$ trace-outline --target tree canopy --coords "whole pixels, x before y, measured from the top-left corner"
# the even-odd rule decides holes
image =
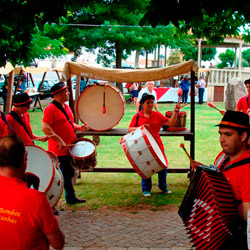
[[[219,54],[219,58],[221,61],[222,62],[217,65],[218,68],[231,67],[233,66],[235,59],[235,52],[232,50],[228,49],[224,52]]]
[[[145,15],[141,21],[141,25],[150,24],[154,26],[159,25],[167,25],[171,22],[182,32],[191,32],[195,38],[205,38],[212,44],[217,44],[222,41],[227,36],[239,36],[240,32],[240,27],[245,28],[243,37],[246,41],[250,41],[250,33],[245,25],[250,23],[250,18],[249,14],[250,8],[250,2],[246,1],[240,2],[236,0],[229,1],[221,0],[202,1],[198,0],[151,0],[150,4],[147,8]]]
[[[0,66],[4,66],[7,60],[14,64],[18,63],[21,64],[22,62],[26,63],[33,57],[30,50],[32,35],[36,33],[37,26],[41,31],[45,23],[58,22],[59,17],[67,16],[67,10],[74,4],[76,7],[79,1],[75,0],[55,0],[51,1],[47,0],[42,1],[32,0],[2,0],[0,4],[0,10],[1,22],[0,31],[1,35],[0,44]],[[91,0],[80,1],[82,6],[87,4]]]

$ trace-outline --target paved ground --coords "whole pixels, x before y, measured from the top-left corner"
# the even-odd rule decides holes
[[[71,212],[67,211],[62,211],[58,217],[60,225],[66,236],[66,241],[65,250],[121,250],[181,250],[192,249],[186,234],[181,220],[177,213],[173,211],[145,211],[135,212],[113,211],[109,210],[100,212],[84,211]]]

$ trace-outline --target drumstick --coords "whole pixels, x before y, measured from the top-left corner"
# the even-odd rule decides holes
[[[187,103],[181,106],[180,106],[179,110],[180,109],[187,105]]]
[[[77,146],[82,144],[66,144],[65,146],[67,147],[72,146]]]
[[[106,113],[105,100],[105,86],[104,84],[103,98],[103,102],[102,113],[105,114]]]
[[[47,136],[42,136],[38,138],[34,139],[31,140],[34,141],[42,139],[41,138],[41,137],[45,137]],[[49,135],[46,137],[50,138],[51,137],[55,135]]]
[[[182,147],[184,151],[188,157],[190,161],[194,161],[193,160],[185,148],[184,144],[181,143],[180,145],[181,149]]]
[[[212,108],[214,108],[218,111],[220,112],[222,111],[218,109],[214,104],[215,103],[209,102],[208,101],[207,105]]]

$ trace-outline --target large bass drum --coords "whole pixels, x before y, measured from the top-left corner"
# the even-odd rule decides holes
[[[123,95],[119,89],[113,85],[104,83],[106,84],[100,85],[93,85],[85,89],[78,98],[76,108],[78,116],[82,122],[87,123],[89,128],[96,131],[105,131],[110,129],[117,125],[122,118],[124,114],[126,106],[125,105],[125,99]]]
[[[142,126],[122,137],[120,142],[127,157],[133,167],[138,174],[144,179],[146,179],[150,177],[154,174],[162,170],[167,168],[168,162],[164,152],[162,151],[152,135],[144,126]]]
[[[28,153],[26,173],[30,173],[35,176],[39,178],[40,181],[38,190],[46,193],[46,195],[51,207],[55,207],[61,196],[63,191],[64,183],[63,177],[59,167],[57,163],[57,157],[50,152],[47,152],[43,149],[37,146],[26,146],[26,150]]]

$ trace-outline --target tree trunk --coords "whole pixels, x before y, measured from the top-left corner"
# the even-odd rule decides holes
[[[157,66],[159,69],[160,65],[160,46],[162,45],[158,44],[158,54],[157,58],[158,56]]]
[[[146,47],[146,59],[145,68],[149,67],[148,66],[148,47]]]
[[[139,50],[136,50],[135,59],[135,68],[134,66],[135,69],[139,67]]]
[[[164,67],[166,67],[166,66],[167,62],[166,64],[167,60],[167,46],[165,44],[165,54],[164,63]]]
[[[122,64],[121,63],[122,59],[121,55],[123,54],[121,54],[122,50],[121,49],[121,45],[119,43],[115,43],[116,55],[116,68],[121,68]]]
[[[121,44],[117,43],[115,43],[116,55],[116,68],[122,68],[122,53]],[[116,83],[116,85],[121,91],[123,94],[123,90],[122,83]]]

